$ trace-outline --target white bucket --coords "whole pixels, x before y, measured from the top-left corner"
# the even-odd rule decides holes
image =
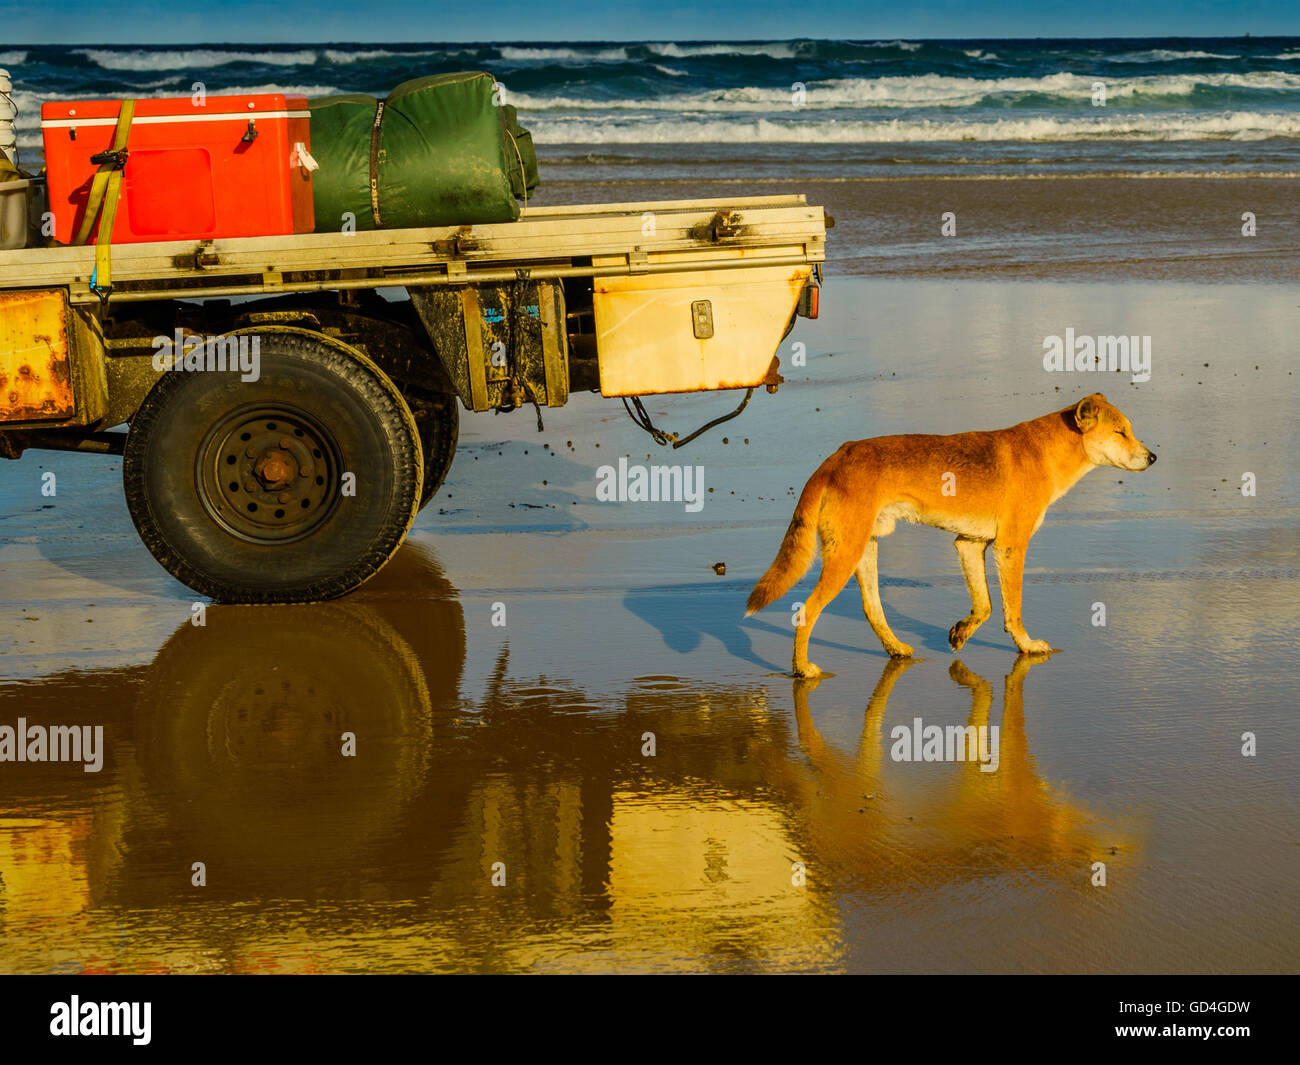
[[[29,238],[29,217],[28,206],[33,182],[28,179],[9,181],[0,181],[0,251],[19,249],[27,246]]]
[[[15,116],[15,109],[11,98],[12,86],[7,70],[0,69],[0,149],[12,162],[17,163],[16,133],[14,128]]]

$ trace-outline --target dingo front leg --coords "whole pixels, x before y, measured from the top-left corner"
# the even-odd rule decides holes
[[[954,652],[960,650],[970,637],[991,615],[991,604],[987,586],[985,559],[988,541],[974,540],[958,536],[955,543],[972,603],[970,615],[954,624],[947,638]]]
[[[1030,639],[1021,620],[1022,586],[1025,555],[1027,550],[1027,541],[1014,540],[1004,544],[1000,538],[994,545],[1004,612],[1004,628],[1011,636],[1021,653],[1038,654],[1050,653],[1053,649],[1046,641]]]

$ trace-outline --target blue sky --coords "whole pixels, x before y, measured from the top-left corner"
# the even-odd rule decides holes
[[[27,44],[294,42],[733,40],[812,38],[894,39],[898,38],[1300,35],[1300,0],[965,0],[901,0],[889,4],[860,0],[660,0],[488,0],[475,3],[448,3],[443,0],[217,0],[193,5],[142,0],[0,0],[0,46]]]

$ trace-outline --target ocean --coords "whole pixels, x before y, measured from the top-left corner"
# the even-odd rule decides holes
[[[669,180],[725,165],[733,176],[757,179],[846,174],[856,177],[1145,174],[1296,176],[1300,171],[1300,37],[1281,38],[710,42],[199,46],[0,46],[0,64],[14,77],[20,151],[28,165],[40,162],[39,103],[56,98],[188,95],[198,81],[210,92],[293,91],[315,96],[358,91],[383,95],[407,78],[480,67],[496,75],[533,133],[544,163],[561,180],[616,181],[628,167]]]

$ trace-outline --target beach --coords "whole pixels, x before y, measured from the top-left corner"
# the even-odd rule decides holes
[[[120,495],[118,459],[33,453],[0,467],[4,661],[0,721],[105,723],[105,767],[5,765],[0,967],[8,971],[677,971],[1286,972],[1295,962],[1292,660],[1299,624],[1291,346],[1295,290],[1245,285],[966,282],[830,279],[820,321],[799,326],[810,352],[806,370],[688,451],[664,457],[607,401],[580,396],[536,433],[531,416],[466,419],[452,475],[391,566],[346,600],[317,607],[208,607],[205,627],[192,625],[193,595],[166,575],[137,542]],[[891,432],[1000,426],[1053,409],[1101,387],[1161,458],[1147,473],[1096,470],[1052,510],[1030,549],[1024,593],[1028,626],[1064,652],[1038,664],[1020,659],[995,618],[955,657],[944,636],[967,602],[949,536],[905,527],[881,545],[882,598],[894,629],[918,650],[915,665],[890,666],[848,588],[822,617],[811,650],[829,677],[814,687],[789,680],[790,603],[808,592],[813,574],[770,610],[742,621],[745,594],[770,561],[804,478],[842,440]],[[1150,382],[1054,380],[1041,369],[1041,334],[1117,314],[1127,329],[1155,337]],[[597,503],[596,471],[621,454],[635,462],[693,461],[704,468],[706,505]],[[916,720],[1001,726],[1000,768],[893,761],[891,731]],[[725,396],[657,400],[649,410],[683,426],[719,412]],[[340,727],[356,732],[363,757],[340,779],[335,745]],[[190,864],[207,862],[208,887],[189,888]],[[45,470],[60,476],[54,501],[38,491]],[[1256,474],[1258,496],[1241,495],[1242,472]],[[1244,732],[1259,736],[1256,755],[1242,756]],[[505,862],[506,887],[490,883],[495,862]]]
[[[1057,58],[1082,84],[1112,61],[1141,137],[1084,140],[1060,124],[1100,121],[1041,46],[1012,70],[964,66],[1011,62],[1002,42],[950,43],[934,54],[892,43],[840,54],[776,41],[741,58],[784,65],[766,81],[701,46],[554,46],[555,55],[495,53],[519,85],[521,121],[537,130],[542,180],[534,205],[800,193],[832,215],[818,319],[800,320],[778,350],[785,383],[681,451],[659,448],[613,400],[586,393],[544,413],[463,414],[450,476],[389,566],[345,599],[310,606],[211,605],[171,578],[140,544],[122,497],[120,458],[35,451],[0,465],[0,727],[102,726],[102,766],[0,761],[0,972],[447,972],[1286,973],[1299,961],[1295,661],[1300,638],[1300,488],[1296,327],[1300,310],[1295,146],[1300,44],[1264,40],[1229,52],[1228,43],[1106,45]],[[1061,653],[1031,660],[1003,632],[992,565],[993,618],[955,655],[946,634],[970,605],[950,533],[903,525],[879,546],[883,609],[914,659],[887,658],[848,586],[820,617],[810,653],[827,675],[814,684],[789,676],[794,616],[818,569],[765,611],[743,618],[747,593],[772,561],[804,482],[845,440],[1001,428],[1064,408],[1097,391],[1120,409],[1160,462],[1141,473],[1099,467],[1053,505],[1030,546],[1023,585],[1026,627]],[[834,63],[897,65],[848,70],[840,80],[879,79],[844,102],[837,123],[884,123],[909,95],[908,123],[1029,121],[1057,123],[1050,139],[747,141],[690,140],[733,112],[702,105],[708,93],[776,116],[772,85],[831,80]],[[363,60],[269,46],[237,70],[204,47],[212,83],[365,90],[430,60],[412,45]],[[668,88],[598,112],[618,137],[559,140],[597,106],[580,69],[595,64],[682,84],[696,108],[660,106]],[[703,482],[702,502],[602,502],[596,485],[620,463],[689,465]],[[1151,356],[1141,370],[1047,370],[1048,339],[1066,334],[1131,338]],[[911,738],[927,726],[996,731],[997,761],[923,757]],[[733,408],[737,393],[645,397],[656,424],[684,433]],[[98,50],[95,78],[145,81],[160,61],[140,49]],[[1219,111],[1260,138],[1158,139],[1151,122],[1206,128]],[[1188,78],[1228,95],[1203,108],[1151,104],[1153,76],[1167,98]],[[671,124],[643,143],[623,139],[621,122],[650,113]],[[987,79],[1031,79],[997,104]]]

